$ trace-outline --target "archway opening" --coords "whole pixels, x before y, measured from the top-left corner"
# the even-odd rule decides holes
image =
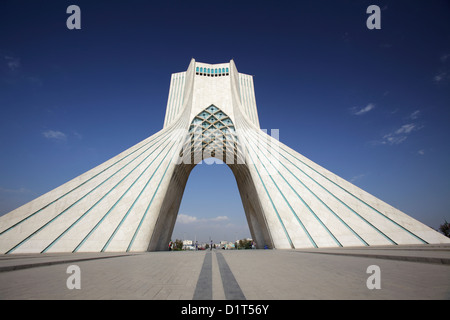
[[[194,193],[194,205],[185,211],[183,206],[179,222],[187,224],[197,222],[215,222],[216,225],[207,224],[208,231],[198,229],[175,231],[183,233],[182,239],[187,239],[186,233],[190,233],[189,237],[196,242],[198,236],[200,241],[217,242],[216,237],[229,239],[233,242],[243,235],[250,233],[258,248],[268,247],[272,248],[273,244],[252,176],[246,163],[244,153],[240,152],[240,147],[234,124],[230,117],[215,105],[211,105],[194,117],[189,127],[188,134],[179,153],[179,161],[175,166],[148,246],[149,251],[168,249],[168,244],[173,237],[173,232],[189,176],[194,168],[198,165],[202,167],[209,166],[209,170],[216,166],[222,166],[222,176],[217,177],[211,171],[204,172],[205,177],[198,182],[195,177],[189,190]],[[243,211],[237,205],[237,198],[233,192],[237,185],[247,223],[248,229],[244,229],[245,223],[240,222],[235,214]],[[227,228],[222,226],[220,233],[214,232],[219,221],[227,223],[231,216],[235,221],[224,225],[233,230],[225,232]],[[234,178],[234,183],[223,176],[226,171],[229,176],[228,167],[232,171]],[[214,188],[219,189],[218,193],[211,198]],[[235,198],[227,202],[227,196],[231,196]],[[188,199],[187,205],[191,204]]]
[[[223,166],[222,173],[218,170],[218,174],[226,173],[227,179],[231,179],[229,183],[232,184],[233,177],[229,174],[229,170],[225,168],[227,165],[234,175],[235,185],[230,187],[235,190],[237,185],[241,201],[241,205],[245,214],[246,223],[239,224],[245,231],[245,224],[250,232],[250,236],[256,244],[256,248],[273,248],[273,243],[256,189],[248,168],[246,164],[237,164],[233,165],[219,164],[205,169],[205,176],[211,170],[217,169],[217,166]],[[168,250],[168,245],[173,236],[173,232],[189,176],[196,164],[177,164],[173,173],[154,228],[148,247],[148,251],[153,251]],[[209,190],[192,190],[200,199],[200,201],[194,201],[194,208],[200,208],[204,206],[204,212],[208,213],[201,219],[210,219],[216,222],[228,220],[223,215],[216,212],[204,205],[208,203],[208,195],[215,184],[221,183],[210,176],[205,178],[200,177],[200,181],[197,182],[203,188],[210,186]],[[182,212],[182,219],[190,219],[194,221],[199,217]],[[215,203],[212,197],[212,206],[218,207],[220,206],[225,207],[229,204],[223,202]],[[206,234],[202,234],[210,242],[209,235],[213,230],[207,230]],[[199,171],[204,168],[206,164],[199,165]],[[237,218],[241,210],[235,209]],[[233,237],[233,232],[223,235]],[[239,208],[237,200],[233,208]],[[217,235],[222,238],[223,231]],[[229,193],[229,187],[224,190]],[[196,184],[196,178],[194,178],[194,185]],[[235,231],[234,237],[238,236]],[[215,237],[211,239],[215,242]]]
[[[191,243],[194,247],[196,242],[200,245],[205,244],[228,244],[233,243],[237,240],[251,238],[251,234],[245,214],[236,181],[230,168],[220,160],[216,158],[208,158],[195,166],[188,179],[171,238],[173,240],[177,239],[184,240],[187,244]]]

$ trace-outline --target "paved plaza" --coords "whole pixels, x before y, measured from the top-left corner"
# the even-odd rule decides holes
[[[113,253],[104,254],[98,253],[22,255],[0,255],[0,299],[122,299],[183,300],[270,300],[315,299],[450,299],[450,246],[403,246],[365,249],[355,248],[297,250],[221,250],[181,252]],[[66,272],[71,264],[79,267],[80,289],[69,289],[66,282],[72,274]],[[373,274],[366,271],[371,264],[379,267],[380,289],[368,289],[367,280]]]

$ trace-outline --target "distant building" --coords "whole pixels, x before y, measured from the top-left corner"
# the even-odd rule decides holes
[[[186,250],[194,250],[195,248],[193,244],[193,241],[191,240],[183,240],[183,248],[181,249]]]

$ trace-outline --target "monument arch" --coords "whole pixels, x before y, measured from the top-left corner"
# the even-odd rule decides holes
[[[172,74],[164,124],[161,130],[109,160],[34,200],[0,217],[0,253],[91,252],[132,252],[166,250],[171,236],[189,174],[198,162],[209,157],[221,158],[230,167],[236,179],[250,231],[258,246],[283,249],[413,244],[450,243],[450,239],[334,174],[298,153],[260,129],[252,76],[238,72],[233,60],[227,63],[209,64],[198,62],[192,59],[186,71]]]

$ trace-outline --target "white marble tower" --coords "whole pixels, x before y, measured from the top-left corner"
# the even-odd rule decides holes
[[[234,63],[210,64],[198,63],[193,58],[186,72],[172,74],[164,125],[163,129],[113,158],[0,218],[0,253],[15,253],[129,251],[165,250],[172,234],[185,186],[191,170],[203,159],[213,157],[223,160],[231,169],[235,176],[251,233],[258,246],[285,249],[295,248],[450,243],[449,239],[414,219],[323,168],[260,130],[252,77],[238,72]]]

